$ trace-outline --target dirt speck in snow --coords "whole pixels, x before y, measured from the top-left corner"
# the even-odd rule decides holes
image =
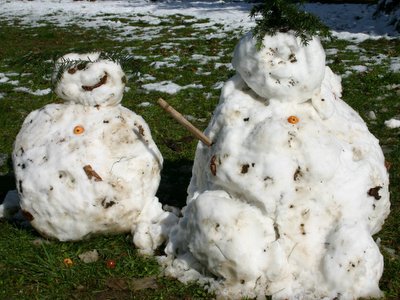
[[[216,176],[217,170],[216,160],[216,156],[214,154],[211,158],[210,163],[210,170],[213,176]]]
[[[383,187],[379,186],[375,186],[377,187],[372,188],[368,191],[368,195],[374,197],[376,201],[377,200],[381,199],[381,196],[379,194],[379,190]]]
[[[21,211],[23,216],[29,221],[33,221],[34,219],[33,215],[29,212],[24,210]]]
[[[111,207],[116,204],[118,204],[115,201],[107,199],[108,198],[103,198],[101,201],[101,205],[106,209],[110,208]]]
[[[86,174],[90,181],[93,177],[94,179],[94,180],[98,182],[98,181],[102,181],[102,179],[93,169],[90,165],[87,165],[83,167],[83,171],[84,170]]]
[[[241,170],[241,174],[246,174],[248,172],[250,165],[248,164],[244,164],[243,166],[242,164]]]
[[[295,172],[293,176],[294,181],[295,181],[299,180],[302,176],[302,172],[300,167],[299,165]]]

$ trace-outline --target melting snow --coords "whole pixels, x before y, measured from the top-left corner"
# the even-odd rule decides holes
[[[384,124],[389,128],[393,128],[391,129],[398,128],[400,127],[400,120],[392,118],[392,119],[385,121]]]
[[[358,72],[365,72],[369,69],[365,66],[361,65],[356,65],[351,67],[350,68],[350,69],[355,71]]]
[[[13,89],[15,90],[14,91],[27,93],[30,94],[37,96],[41,96],[46,95],[51,93],[51,89],[50,88],[39,90],[41,89],[38,89],[34,91],[28,88],[24,87],[17,87]]]
[[[137,20],[152,25],[159,25],[165,17],[179,15],[190,16],[199,19],[209,18],[208,22],[193,25],[198,28],[208,28],[213,27],[217,28],[216,23],[225,25],[219,28],[219,32],[210,34],[208,38],[219,37],[224,37],[224,33],[234,31],[247,31],[254,26],[254,22],[249,16],[252,4],[241,1],[179,1],[179,5],[172,1],[149,2],[145,0],[124,0],[114,1],[110,0],[90,2],[84,1],[75,1],[41,0],[39,1],[1,1],[0,6],[0,17],[4,20],[12,21],[13,18],[18,17],[22,24],[33,26],[43,26],[43,20],[59,26],[74,24],[81,26],[96,28],[107,23],[115,28],[115,38],[122,36],[126,39],[150,39],[159,33],[154,26],[143,31],[142,35],[137,34],[135,27],[125,25],[118,20],[110,20],[110,15],[117,15],[121,18],[126,17],[133,21]],[[304,9],[317,15],[334,31],[334,35],[342,39],[347,39],[355,41],[362,41],[369,38],[377,38],[400,35],[392,27],[388,26],[389,16],[381,15],[374,18],[373,14],[376,9],[376,5],[357,4],[332,4],[310,3],[304,5]],[[188,20],[188,26],[194,21]]]
[[[190,84],[185,86],[181,86],[171,81],[161,81],[163,82],[144,84],[146,85],[142,85],[142,88],[149,91],[157,91],[166,93],[171,94],[175,94],[184,89],[193,88],[203,88],[204,86],[200,84]]]
[[[148,107],[153,105],[149,102],[143,102],[139,104],[136,106],[143,107]]]
[[[400,72],[400,58],[398,57],[394,57],[392,58],[391,59],[390,70],[393,72]]]

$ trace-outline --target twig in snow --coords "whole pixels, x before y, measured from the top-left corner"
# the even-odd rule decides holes
[[[212,141],[206,136],[198,129],[186,119],[163,99],[159,97],[158,104],[176,120],[187,129],[198,139],[204,143],[205,145],[210,146],[212,145]]]

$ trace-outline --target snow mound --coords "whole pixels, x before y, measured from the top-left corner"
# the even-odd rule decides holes
[[[100,53],[96,53],[82,54],[70,53],[58,59],[55,66],[55,71],[52,77],[56,94],[65,101],[93,106],[98,105],[115,105],[121,102],[123,95],[126,79],[125,75],[118,63],[108,60],[100,59]]]
[[[205,133],[214,142],[211,147],[198,143],[186,205],[178,225],[172,229],[166,249],[167,257],[159,259],[166,267],[166,273],[183,281],[197,280],[222,298],[233,299],[272,296],[273,299],[305,299],[377,297],[381,295],[378,285],[383,269],[383,258],[371,236],[379,231],[389,212],[388,176],[382,151],[377,140],[357,113],[342,100],[340,78],[323,64],[322,46],[315,39],[311,48],[295,44],[295,51],[289,52],[288,41],[295,41],[291,34],[281,34],[276,40],[272,37],[265,37],[261,54],[254,52],[254,43],[247,34],[241,41],[234,55],[234,63],[239,73],[226,82],[221,94],[220,102]],[[271,65],[259,58],[271,48],[287,58],[294,52],[299,64],[288,62]],[[278,77],[283,82],[289,78],[297,78],[304,89],[282,85],[270,84],[270,76]],[[243,71],[252,65],[255,71],[251,74]],[[299,53],[307,53],[307,59],[303,59]],[[305,69],[296,70],[295,65]]]
[[[279,33],[273,36],[265,36],[260,49],[256,46],[256,41],[251,32],[249,33],[237,44],[232,62],[233,66],[250,88],[260,96],[265,98],[293,102],[303,102],[313,97],[315,93],[319,92],[325,69],[325,53],[318,39],[315,38],[309,42],[307,46],[303,46],[300,39],[291,34]]]
[[[391,129],[398,128],[400,127],[400,120],[392,118],[392,119],[385,121],[384,124],[389,128],[393,128]]]
[[[176,215],[164,211],[155,195],[158,188],[163,159],[152,138],[150,130],[143,118],[118,104],[122,97],[123,87],[121,80],[123,73],[120,67],[113,62],[103,61],[88,62],[82,69],[75,63],[62,73],[62,77],[58,79],[56,90],[67,102],[63,104],[50,104],[30,113],[25,120],[14,144],[13,157],[14,168],[21,208],[25,216],[36,230],[44,236],[62,241],[80,240],[96,234],[120,233],[132,231],[134,244],[145,254],[149,254],[163,242],[168,235],[168,230],[176,220]],[[81,84],[93,84],[102,76],[108,77],[105,83],[91,91],[82,91]],[[98,54],[80,55],[72,54],[64,57],[80,60],[85,57],[95,61]]]

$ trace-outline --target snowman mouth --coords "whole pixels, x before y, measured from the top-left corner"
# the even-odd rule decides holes
[[[99,82],[95,84],[90,86],[86,85],[82,85],[82,89],[85,91],[91,91],[105,84],[106,84],[108,76],[107,72],[105,72],[104,76],[101,78]]]

